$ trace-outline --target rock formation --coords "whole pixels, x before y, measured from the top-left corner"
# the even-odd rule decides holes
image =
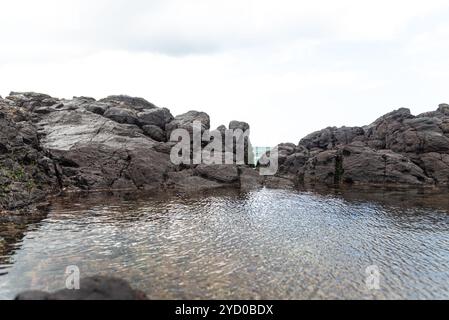
[[[210,118],[205,112],[191,111],[174,117],[167,108],[159,108],[144,99],[120,95],[107,97],[98,101],[88,97],[75,97],[70,100],[54,98],[44,94],[28,92],[23,93],[13,92],[7,97],[0,100],[0,210],[10,210],[24,208],[43,200],[45,196],[64,191],[120,190],[155,190],[174,189],[182,191],[195,191],[219,187],[240,185],[241,166],[233,165],[214,165],[210,167],[203,165],[174,165],[170,160],[170,151],[175,142],[169,142],[170,135],[173,130],[181,128],[191,132],[193,121],[201,121],[203,132],[210,130]],[[249,127],[247,123],[235,121],[229,126],[240,126]]]
[[[298,184],[315,184],[319,183],[331,185],[352,184],[436,185],[445,186],[449,185],[449,105],[441,104],[436,111],[425,113],[415,116],[411,114],[409,109],[401,108],[385,115],[369,125],[361,127],[331,127],[312,133],[301,140],[297,145],[290,143],[285,143],[278,145],[279,161],[279,168],[278,177],[288,178]]]
[[[371,124],[363,127],[330,127],[313,133],[302,139],[299,144],[283,143],[278,146],[279,172],[274,176],[262,177],[249,166],[236,164],[236,145],[225,146],[226,129],[223,125],[212,131],[210,127],[210,118],[205,112],[190,111],[174,117],[167,108],[160,108],[144,99],[118,95],[99,100],[87,97],[75,97],[70,100],[55,98],[45,94],[12,92],[7,98],[0,98],[0,210],[15,210],[37,205],[49,195],[69,191],[120,190],[175,190],[183,192],[196,191],[225,187],[253,188],[263,185],[271,187],[292,187],[302,184],[326,184],[330,185],[359,184],[449,185],[449,105],[443,104],[435,111],[413,116],[408,109],[399,109],[383,116]],[[169,141],[171,133],[178,128],[193,132],[194,121],[201,121],[201,132],[212,139],[221,135],[226,150],[217,158],[234,160],[233,164],[188,164],[174,165],[170,159],[170,153],[176,142]],[[249,137],[244,137],[245,163],[251,165],[252,149]],[[250,128],[246,122],[232,121],[227,128],[246,130]]]

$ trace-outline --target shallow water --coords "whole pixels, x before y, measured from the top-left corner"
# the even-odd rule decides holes
[[[0,220],[0,294],[0,298],[9,299],[24,290],[36,289],[53,291],[65,287],[65,268],[70,265],[79,266],[82,277],[97,274],[110,275],[126,279],[136,288],[143,290],[153,299],[340,299],[449,298],[449,208],[446,194],[428,194],[416,192],[327,192],[323,193],[263,189],[249,192],[222,191],[202,196],[108,197],[103,195],[56,200],[47,217],[19,223]],[[369,290],[366,284],[366,267],[376,265],[380,272],[380,290]]]

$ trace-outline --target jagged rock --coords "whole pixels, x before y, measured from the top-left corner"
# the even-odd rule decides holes
[[[220,132],[223,137],[224,137],[227,129],[225,125],[219,125],[221,126],[217,127],[216,131]]]
[[[432,152],[428,153],[425,153],[418,156],[414,155],[409,155],[412,160],[422,168],[426,175],[434,180],[436,184],[445,185],[449,185],[449,154],[443,153]]]
[[[99,276],[90,277],[80,280],[80,290],[72,290],[66,289],[58,291],[54,293],[50,293],[39,291],[32,291],[24,292],[16,296],[15,300],[148,300],[148,297],[143,292],[133,289],[126,281],[116,278]]]
[[[57,173],[55,171],[55,165],[46,156],[45,152],[41,150],[39,142],[37,128],[29,122],[24,122],[22,118],[26,112],[19,107],[12,108],[2,100],[0,103],[0,210],[4,209],[9,210],[20,209],[42,200],[47,194],[55,190],[58,185]]]
[[[165,126],[174,119],[172,115],[168,109],[166,108],[156,108],[154,109],[138,113],[137,115],[139,123],[143,126],[150,125],[156,126],[162,129],[165,129]]]
[[[229,123],[229,129],[234,130],[240,129],[241,130],[245,132],[246,131],[250,129],[250,127],[248,123],[234,120]]]
[[[169,172],[167,175],[167,179],[166,184],[167,188],[187,192],[191,192],[204,191],[214,189],[222,188],[226,186],[222,183],[215,180],[208,179],[195,175],[194,170],[190,169],[185,170]]]
[[[136,97],[132,97],[125,95],[112,95],[98,101],[103,102],[109,104],[113,104],[132,109],[138,111],[150,110],[151,109],[157,108],[155,105],[142,98]]]
[[[390,150],[374,150],[359,144],[354,144],[346,146],[339,150],[341,155],[337,160],[335,167],[336,174],[334,176],[337,183],[341,182],[358,183],[395,184],[402,184],[417,185],[425,183],[432,183],[432,179],[428,178],[422,169],[411,161],[406,157]]]
[[[142,129],[144,133],[145,134],[154,140],[159,142],[163,142],[166,141],[166,135],[164,131],[159,127],[155,125],[146,125],[142,127]]]
[[[340,128],[330,127],[313,133],[302,139],[298,145],[288,144],[279,144],[279,168],[278,177],[287,176],[294,181],[300,181],[307,184],[323,183],[328,184],[355,183],[378,184],[404,184],[413,185],[448,184],[449,180],[449,105],[441,104],[436,111],[424,113],[414,117],[407,108],[402,108],[389,113],[381,117],[369,125],[362,127],[344,127]]]
[[[193,132],[193,121],[197,121],[201,123],[201,132],[203,132],[210,129],[210,119],[208,115],[204,112],[192,111],[188,111],[188,112],[177,116],[170,122],[166,124],[167,140],[170,140],[170,136],[173,131],[177,129],[186,129],[191,135]]]
[[[274,176],[267,176],[264,181],[264,185],[269,188],[286,189],[292,189],[296,187],[295,183],[291,180],[292,179],[282,177]]]
[[[259,175],[259,171],[252,168],[251,168],[244,167],[240,168],[240,177],[239,175],[240,183],[240,187],[243,189],[252,189],[261,187],[264,183],[264,176]]]
[[[353,141],[358,137],[362,137],[364,134],[363,128],[357,127],[352,128],[348,127],[337,128],[335,127],[330,127],[319,131],[315,132],[307,136],[301,140],[299,144],[304,146],[310,150],[317,149],[328,150],[334,148],[338,145],[342,145],[351,143]]]
[[[104,117],[108,118],[116,122],[124,124],[138,124],[138,119],[135,112],[134,111],[123,108],[117,107],[110,107],[103,113]]]
[[[258,172],[243,166],[204,163],[196,166],[192,164],[173,165],[170,160],[170,153],[176,142],[166,142],[174,129],[182,128],[191,133],[193,121],[200,121],[202,134],[210,129],[210,118],[205,112],[191,111],[173,118],[168,109],[159,108],[143,99],[124,96],[113,96],[97,101],[93,98],[79,97],[69,100],[53,98],[47,95],[31,92],[13,93],[0,101],[0,209],[11,209],[25,207],[48,195],[62,190],[143,189],[178,188],[182,190],[201,190],[226,186],[240,186],[244,188],[255,186],[291,187],[301,183],[312,184],[322,183],[329,184],[407,184],[416,185],[449,184],[449,105],[441,104],[436,111],[413,116],[408,109],[398,109],[381,117],[371,124],[363,127],[331,127],[315,132],[301,140],[298,145],[290,144],[279,144],[278,149],[279,172],[273,177],[259,177]],[[219,159],[229,158],[235,161],[236,148],[233,141],[230,150],[220,152]],[[246,122],[232,121],[229,125],[230,129],[248,130],[250,126]],[[250,140],[244,138],[245,154],[250,154],[252,150]],[[226,126],[221,126],[216,129],[222,137],[226,135]],[[248,155],[244,163],[251,163]]]
[[[254,165],[254,156],[253,149],[249,136],[244,136],[240,139],[236,139],[236,140],[233,147],[233,152],[235,153],[237,152],[236,145],[244,144],[244,164],[247,164]],[[233,120],[229,124],[229,129],[232,130],[240,130],[244,133],[249,132],[250,128],[249,124],[245,122]]]
[[[109,108],[111,106],[106,103],[101,102],[97,102],[93,101],[94,102],[86,102],[85,108],[86,110],[100,115],[104,115],[104,114]]]
[[[154,149],[159,152],[167,154],[170,154],[172,150],[173,146],[177,145],[176,144],[176,142],[169,142],[165,143],[157,143],[154,145]]]
[[[47,149],[63,168],[67,167],[71,168],[71,174],[63,182],[65,187],[73,187],[86,190],[117,188],[117,181],[124,178],[132,182],[135,188],[158,188],[163,181],[163,176],[170,165],[169,156],[152,149],[156,142],[150,138],[145,136],[137,126],[119,124],[99,115],[84,111],[71,112],[67,111],[63,111],[49,115],[44,122],[38,123],[42,128],[44,136],[41,140],[43,147]]]
[[[12,93],[7,99],[0,100],[0,119],[2,126],[0,132],[0,180],[2,187],[0,195],[0,209],[12,209],[26,206],[49,194],[63,191],[137,189],[156,190],[163,188],[178,188],[185,191],[202,190],[227,186],[237,186],[239,182],[239,171],[235,164],[227,165],[201,165],[194,168],[192,164],[174,165],[170,160],[170,153],[176,142],[165,142],[171,129],[184,128],[192,132],[192,121],[201,121],[203,133],[210,128],[210,118],[205,112],[191,111],[174,118],[167,108],[158,108],[144,99],[125,96],[111,96],[99,101],[86,97],[75,97],[71,100],[53,98],[47,95],[32,93]],[[234,154],[230,154],[230,159],[234,159]],[[17,172],[17,176],[10,177]]]
[[[199,164],[194,170],[195,174],[205,178],[214,180],[225,183],[233,183],[239,181],[239,175],[237,166],[233,165],[217,164],[211,165]]]

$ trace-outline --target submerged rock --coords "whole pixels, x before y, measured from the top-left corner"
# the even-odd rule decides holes
[[[80,279],[80,290],[72,290],[66,289],[51,293],[40,291],[32,291],[24,292],[16,296],[15,300],[148,300],[148,297],[143,292],[133,289],[126,281],[110,277],[95,276],[90,278]]]

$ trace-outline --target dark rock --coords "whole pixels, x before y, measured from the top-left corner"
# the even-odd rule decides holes
[[[233,165],[219,164],[211,165],[207,165],[201,164],[195,168],[194,172],[198,175],[205,178],[215,180],[224,183],[233,183],[239,181],[239,175],[237,166]]]
[[[11,210],[20,209],[42,200],[47,194],[53,192],[58,185],[57,178],[53,163],[49,163],[45,153],[41,148],[39,141],[37,128],[30,122],[19,121],[27,112],[18,106],[12,107],[3,100],[0,103],[0,134],[0,210]]]
[[[6,99],[10,100],[16,105],[27,109],[32,110],[37,107],[46,106],[51,106],[59,102],[58,100],[48,95],[39,93],[29,92],[11,92]]]
[[[234,120],[229,123],[229,129],[231,130],[235,130],[239,129],[245,132],[246,131],[250,129],[250,127],[248,123]]]
[[[238,169],[240,169],[240,177],[239,175],[240,183],[240,187],[243,189],[252,189],[261,187],[264,183],[264,176],[259,175],[259,171],[252,168],[243,167]]]
[[[110,277],[96,276],[80,280],[80,290],[72,290],[66,289],[51,293],[36,291],[30,291],[22,293],[16,296],[15,300],[149,300],[143,292],[133,289],[126,281]]]
[[[139,122],[141,126],[150,125],[156,126],[162,129],[165,129],[165,126],[174,119],[172,115],[168,109],[166,108],[154,108],[156,109],[149,110],[142,112],[138,113],[137,116]]]
[[[153,104],[142,98],[136,97],[132,97],[125,95],[112,95],[98,101],[103,102],[109,104],[119,105],[123,107],[127,107],[134,110],[139,111],[141,111],[153,109],[157,107]]]
[[[104,114],[108,109],[110,107],[108,104],[100,102],[91,102],[93,103],[88,103],[85,105],[85,109],[88,111],[101,115],[105,115]]]
[[[408,109],[402,108],[384,115],[368,126],[362,127],[327,128],[313,133],[301,140],[298,146],[291,144],[282,144],[278,146],[279,154],[279,170],[277,177],[288,176],[293,180],[309,184],[323,183],[328,184],[399,184],[414,185],[449,184],[449,157],[449,122],[448,105],[442,103],[436,111],[413,116]]]
[[[359,127],[350,128],[346,127],[338,128],[334,127],[330,127],[311,134],[302,139],[299,144],[304,146],[310,150],[317,149],[328,150],[334,148],[338,145],[348,144],[355,140],[356,138],[364,135],[364,129]]]
[[[449,104],[440,104],[437,110],[437,112],[439,112],[444,115],[447,116],[449,116]]]
[[[290,179],[276,176],[267,176],[264,181],[264,185],[269,188],[280,189],[292,189],[296,187],[294,182]]]
[[[142,127],[142,129],[144,133],[145,134],[154,140],[160,142],[165,142],[166,140],[166,135],[164,131],[159,127],[154,125],[146,125]]]
[[[204,190],[226,186],[239,186],[239,170],[236,165],[222,166],[209,166],[205,164],[195,167],[191,164],[175,165],[170,162],[171,149],[177,142],[165,142],[169,133],[163,129],[185,128],[191,132],[193,121],[201,121],[203,133],[210,128],[210,117],[204,112],[191,111],[174,118],[168,109],[158,108],[144,99],[125,96],[112,96],[99,101],[86,97],[76,97],[71,100],[59,100],[46,95],[31,93],[13,93],[6,99],[0,100],[0,210],[27,207],[34,203],[40,203],[46,196],[64,191],[125,190],[175,188],[186,191]]]
[[[225,185],[222,183],[215,180],[208,179],[200,176],[195,175],[194,170],[190,169],[185,170],[169,172],[167,175],[166,187],[169,189],[173,189],[185,192],[192,192],[205,191],[215,189],[223,188]]]
[[[227,129],[226,126],[222,125],[219,125],[221,126],[217,127],[216,131],[220,132],[223,137],[224,137]]]
[[[404,156],[388,150],[375,150],[359,145],[348,145],[341,149],[340,165],[341,165],[340,177],[336,177],[337,182],[366,183],[385,184],[402,184],[417,185],[425,183],[432,183],[432,179],[428,178],[422,169]],[[336,163],[335,168],[338,169]]]
[[[132,111],[124,108],[116,107],[110,107],[103,113],[104,117],[108,118],[116,122],[124,124],[137,124],[138,120],[136,114]]]
[[[244,157],[244,164],[251,165],[255,165],[253,149],[249,136],[244,136],[240,139],[236,139],[232,148],[233,152],[237,154],[237,145],[242,145],[243,143]],[[234,120],[230,122],[229,127],[230,130],[240,130],[244,133],[249,134],[250,126],[248,123]],[[226,147],[229,148],[229,146]]]
[[[167,140],[170,140],[170,136],[173,131],[177,129],[186,129],[191,135],[193,132],[193,121],[197,121],[201,123],[201,132],[203,132],[210,129],[210,120],[209,115],[203,112],[194,111],[190,111],[186,113],[176,116],[171,122],[167,123],[165,128],[167,133]]]

